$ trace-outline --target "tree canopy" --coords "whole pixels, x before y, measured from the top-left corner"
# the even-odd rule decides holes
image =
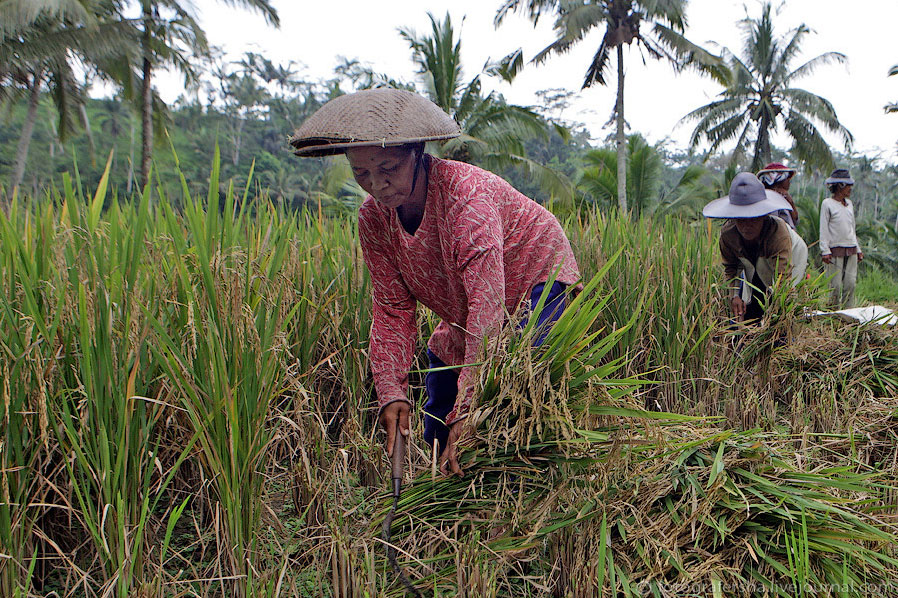
[[[797,81],[825,65],[846,63],[845,55],[838,52],[825,52],[795,67],[793,65],[801,53],[802,43],[812,31],[804,23],[781,36],[776,35],[770,4],[766,3],[757,18],[748,17],[740,23],[745,34],[741,57],[727,49],[724,53],[732,73],[732,79],[716,99],[686,115],[685,120],[697,121],[690,143],[694,149],[705,139],[710,145],[710,153],[717,151],[723,143],[736,140],[733,160],[737,162],[753,146],[750,170],[756,171],[771,161],[771,134],[781,130],[792,140],[791,154],[799,161],[810,167],[831,168],[834,160],[829,145],[818,129],[818,125],[837,136],[848,149],[854,137],[840,122],[830,101],[795,85]]]

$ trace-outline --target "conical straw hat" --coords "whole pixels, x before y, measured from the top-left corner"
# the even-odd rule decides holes
[[[303,123],[289,140],[297,156],[309,157],[339,154],[349,147],[380,146],[384,147],[458,137],[461,133],[457,123],[430,100],[409,91],[387,88],[378,88],[340,96],[326,103]]]

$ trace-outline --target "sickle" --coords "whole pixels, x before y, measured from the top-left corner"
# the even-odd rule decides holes
[[[399,565],[396,555],[396,548],[390,543],[392,522],[395,515],[402,488],[403,468],[406,450],[406,439],[399,430],[397,424],[391,462],[391,479],[393,504],[389,512],[385,517],[382,529],[382,538],[387,548],[387,557],[393,570],[407,590],[417,597],[423,597]]]

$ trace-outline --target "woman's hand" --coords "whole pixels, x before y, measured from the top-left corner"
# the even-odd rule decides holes
[[[863,261],[864,257],[863,252],[859,251],[857,255],[859,263],[861,261]]]
[[[386,449],[389,456],[392,457],[396,431],[398,429],[403,436],[408,437],[409,433],[409,420],[410,404],[404,401],[401,400],[388,404],[381,412],[379,420],[387,435],[386,442]]]
[[[832,259],[832,255],[830,254],[826,254],[822,256],[822,261],[827,264],[832,264],[833,260]]]
[[[737,320],[737,321],[741,321],[745,315],[746,307],[745,302],[739,296],[735,296],[731,298],[731,308]]]
[[[463,477],[463,471],[459,465],[458,461],[458,457],[460,453],[457,447],[459,440],[464,436],[466,420],[463,419],[452,424],[448,435],[446,447],[440,457],[442,462],[440,470],[445,476],[457,474],[459,477]]]

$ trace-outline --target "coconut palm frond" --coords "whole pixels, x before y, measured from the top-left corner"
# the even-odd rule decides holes
[[[520,73],[524,66],[523,50],[520,47],[497,62],[488,62],[484,69],[487,74],[498,77],[509,83],[513,82],[514,78]]]
[[[18,33],[26,32],[40,22],[63,22],[73,24],[89,25],[96,22],[96,13],[94,8],[88,0],[4,0],[0,5],[0,39]]]
[[[571,180],[563,173],[555,169],[547,167],[525,156],[510,154],[496,154],[494,163],[498,169],[508,165],[517,168],[529,179],[535,181],[542,191],[552,199],[562,202],[570,202],[573,198],[574,186]],[[491,162],[493,156],[487,155],[485,159],[487,163]]]
[[[791,110],[800,114],[807,118],[815,120],[823,124],[826,129],[840,137],[847,151],[853,142],[853,136],[848,129],[844,127],[838,119],[834,107],[829,101],[822,97],[802,89],[791,88],[783,91],[783,95],[789,99]]]
[[[464,122],[475,112],[476,108],[482,104],[483,100],[481,93],[481,83],[479,75],[469,82],[462,92],[460,97],[457,101],[457,106],[455,112],[455,117],[457,121]]]
[[[594,55],[584,77],[582,89],[590,88],[594,82],[600,85],[606,85],[605,72],[610,70],[609,55],[610,57],[609,47],[604,37],[599,47]]]
[[[771,74],[778,78],[783,78],[788,71],[790,63],[802,53],[801,44],[811,32],[805,24],[801,24],[791,31],[791,36],[787,41],[784,39],[772,40],[772,63],[770,69]]]
[[[723,58],[712,53],[689,40],[677,30],[655,22],[653,29],[655,35],[665,46],[673,51],[674,63],[678,70],[691,68],[707,75],[722,85],[727,85],[733,78],[733,74]]]
[[[596,201],[612,204],[616,200],[617,188],[616,165],[617,153],[607,149],[598,149],[587,151],[584,157],[588,165],[582,171],[577,182],[577,187]]]
[[[683,171],[680,177],[671,189],[663,191],[654,213],[658,215],[669,214],[678,214],[691,215],[700,214],[702,206],[718,196],[711,185],[703,184],[708,170],[699,164],[690,164]]]
[[[793,141],[791,153],[803,163],[816,166],[822,170],[828,170],[834,167],[832,153],[828,145],[812,122],[799,112],[795,111],[788,114],[784,120],[784,128]]]
[[[489,148],[489,144],[484,140],[463,132],[460,136],[446,141],[441,147],[441,154],[446,157],[455,158],[456,156],[473,153],[487,152]]]
[[[645,211],[650,205],[657,203],[660,188],[663,163],[660,154],[639,135],[631,135],[628,141],[627,182],[627,195],[630,202],[630,207],[637,212]]]
[[[703,138],[710,142],[712,152],[717,150],[719,146],[731,140],[736,136],[738,131],[751,121],[744,112],[734,112],[725,105],[710,110],[698,122],[690,138],[690,147],[696,148]]]
[[[494,22],[497,27],[502,23],[509,13],[518,11],[526,13],[527,17],[535,24],[537,24],[542,15],[551,13],[557,10],[562,0],[504,0],[498,9]]]
[[[557,39],[554,41],[539,52],[531,59],[531,63],[538,65],[544,63],[547,59],[553,55],[563,54],[569,51],[574,46],[575,42],[571,40],[563,39]]]
[[[222,3],[233,8],[244,9],[250,10],[262,15],[268,25],[275,27],[280,27],[280,19],[277,11],[272,5],[270,0],[218,0]]]
[[[784,77],[784,80],[788,82],[794,80],[813,74],[819,67],[835,64],[847,64],[847,58],[844,54],[837,52],[827,52],[809,60]]]
[[[427,13],[431,23],[431,34],[426,37],[419,37],[409,28],[400,28],[399,33],[409,44],[415,62],[419,68],[418,74],[427,80],[431,99],[444,110],[450,113],[456,110],[456,97],[461,86],[462,70],[460,52],[460,40],[456,41],[454,29],[448,12],[442,22],[438,21],[433,14]]]

